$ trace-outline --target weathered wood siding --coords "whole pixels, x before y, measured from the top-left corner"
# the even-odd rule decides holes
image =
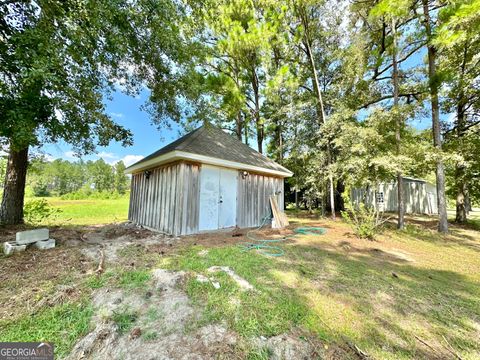
[[[129,211],[129,220],[149,228],[175,235],[184,235],[198,233],[199,227],[200,179],[201,165],[182,162],[148,170],[151,175],[147,178],[144,171],[132,175]],[[251,173],[244,178],[242,176],[243,171],[239,171],[237,191],[237,227],[253,227],[261,225],[263,219],[271,214],[269,196],[276,195],[279,208],[283,210],[284,204],[284,179]]]
[[[426,182],[413,181],[406,179],[404,182],[404,189],[405,209],[406,213],[415,214],[438,214],[436,198],[436,187]],[[352,201],[357,204],[363,201],[370,206],[376,206],[381,210],[389,212],[393,212],[397,211],[398,205],[398,196],[396,183],[381,183],[374,189],[352,189]],[[377,204],[375,196],[375,191],[383,193],[384,200],[383,204]]]
[[[251,173],[244,177],[242,175],[243,171],[239,171],[237,198],[237,224],[240,228],[260,226],[264,217],[271,214],[271,210],[269,200],[269,196],[276,195],[279,209],[283,210],[284,206],[284,180],[281,178],[272,177]]]
[[[132,175],[129,211],[129,220],[150,228],[176,235],[192,234],[198,232],[199,174],[199,165],[187,163],[178,163],[148,170],[151,175],[147,178],[144,171]]]

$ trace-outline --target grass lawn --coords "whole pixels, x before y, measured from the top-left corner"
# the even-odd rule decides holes
[[[479,231],[480,231],[480,208],[473,208],[473,211],[469,213],[467,221],[470,226]],[[455,209],[448,209],[447,212],[449,220],[453,222],[455,219]]]
[[[176,270],[185,270],[209,276],[205,270],[214,265],[230,266],[236,273],[249,281],[258,291],[253,294],[242,291],[226,276],[221,279],[222,287],[217,289],[207,283],[199,283],[194,277],[185,285],[188,293],[197,303],[206,305],[204,322],[224,320],[242,336],[270,336],[283,333],[298,327],[307,329],[327,343],[353,343],[366,353],[378,359],[452,358],[453,352],[465,359],[479,359],[480,352],[480,233],[466,229],[453,228],[450,235],[440,236],[433,230],[411,225],[403,232],[388,230],[374,242],[354,238],[346,225],[339,221],[292,218],[295,225],[317,225],[327,227],[327,234],[322,236],[302,235],[283,245],[286,254],[282,257],[266,257],[252,252],[244,253],[235,245],[210,249],[207,255],[200,256],[201,245],[182,250],[181,255],[165,259],[163,265]]]
[[[423,216],[407,217],[408,228],[400,233],[391,225],[374,241],[356,239],[347,225],[339,219],[335,222],[300,212],[289,212],[290,230],[302,226],[322,226],[328,231],[323,235],[298,235],[280,244],[285,255],[277,257],[264,256],[253,251],[245,252],[237,245],[247,240],[245,236],[235,237],[229,232],[188,236],[162,247],[149,237],[147,243],[140,243],[142,232],[132,231],[139,242],[118,250],[116,261],[106,263],[107,272],[100,277],[93,274],[99,258],[88,259],[80,250],[88,244],[81,243],[80,247],[67,247],[62,244],[69,237],[77,242],[82,233],[98,235],[103,227],[63,227],[55,229],[59,247],[41,255],[34,251],[0,259],[0,310],[0,339],[16,341],[39,339],[55,341],[61,357],[68,354],[74,343],[92,327],[92,291],[106,289],[121,289],[127,293],[145,294],[151,285],[151,271],[158,268],[187,271],[186,279],[180,285],[202,315],[189,328],[221,322],[246,342],[255,338],[289,334],[305,334],[305,341],[315,338],[324,350],[349,347],[359,349],[374,359],[445,359],[449,358],[480,359],[480,233],[478,229],[480,212],[474,211],[469,225],[457,226],[452,224],[448,236],[436,233],[436,219]],[[128,200],[79,200],[71,201],[49,198],[51,204],[64,210],[56,224],[90,225],[126,220]],[[235,273],[248,281],[256,290],[244,292],[225,272],[211,273],[206,270],[212,266],[230,266]],[[134,313],[114,313],[113,321],[126,336],[137,320]],[[37,309],[36,304],[47,298],[57,299],[59,285],[70,285],[72,289],[63,299]],[[251,352],[252,358],[267,359],[269,352],[259,347]],[[218,289],[210,283],[196,280],[199,274],[212,278],[221,285]],[[110,241],[115,242],[117,231],[107,231]],[[118,227],[118,236],[125,234],[125,229]],[[144,337],[156,341],[151,333]]]
[[[49,225],[83,225],[106,224],[114,222],[122,222],[127,220],[129,200],[128,196],[117,199],[108,199],[64,200],[57,197],[48,197],[46,198],[50,205],[61,210],[61,212],[57,218],[49,222]]]

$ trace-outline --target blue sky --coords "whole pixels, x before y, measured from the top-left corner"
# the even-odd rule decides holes
[[[171,129],[166,129],[158,130],[156,126],[152,125],[148,114],[140,109],[141,105],[144,104],[148,97],[148,91],[144,90],[138,97],[127,96],[120,91],[114,93],[111,101],[106,100],[106,111],[116,122],[131,130],[133,134],[134,145],[129,147],[123,147],[119,142],[112,142],[108,147],[97,147],[97,154],[92,154],[81,158],[85,160],[95,160],[102,157],[106,162],[113,164],[121,159],[128,166],[176,139],[181,135],[182,130],[178,125],[173,124]],[[70,161],[78,159],[74,155],[71,146],[63,142],[53,144],[46,144],[41,149],[49,159],[63,158]]]

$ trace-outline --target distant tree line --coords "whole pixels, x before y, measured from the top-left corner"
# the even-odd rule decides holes
[[[27,194],[31,191],[30,195],[37,196],[63,196],[74,199],[78,198],[82,198],[101,193],[108,193],[108,196],[119,194],[120,195],[125,194],[128,189],[129,179],[124,173],[125,167],[124,163],[120,161],[113,165],[108,164],[102,159],[94,161],[70,161],[59,159],[52,161],[47,161],[43,158],[38,158],[31,161],[27,173]]]

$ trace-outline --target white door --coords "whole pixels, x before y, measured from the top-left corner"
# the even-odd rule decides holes
[[[219,183],[220,175],[219,168],[205,166],[203,165],[200,172],[200,201],[199,224],[199,230],[211,230],[218,229],[219,199],[220,194]]]
[[[233,170],[229,170],[211,166],[202,165],[200,179],[200,198],[199,231],[212,230],[228,227],[235,226],[236,222],[236,203],[237,181],[237,172]]]
[[[231,227],[236,225],[236,210],[237,178],[237,171],[224,169],[220,169],[220,188],[219,211],[219,219],[218,228],[224,228]]]

